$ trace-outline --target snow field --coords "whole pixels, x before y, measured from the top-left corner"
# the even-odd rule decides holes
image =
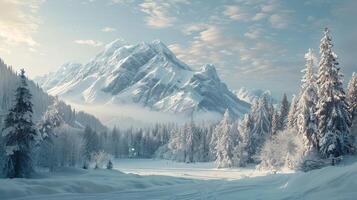
[[[69,199],[83,199],[87,200],[96,199],[123,199],[127,200],[136,199],[159,200],[166,199],[215,200],[222,199],[226,200],[245,199],[349,199],[356,199],[357,193],[357,163],[349,164],[345,166],[331,166],[305,173],[301,172],[285,174],[277,174],[255,177],[248,176],[257,176],[253,169],[223,169],[217,170],[212,168],[212,163],[199,163],[195,164],[175,163],[170,161],[142,159],[134,160],[122,159],[115,161],[115,168],[120,169],[127,173],[145,174],[145,176],[122,173],[116,170],[96,170],[64,169],[50,176],[46,173],[35,179],[0,179],[0,199],[32,199],[36,200]],[[181,170],[191,174],[194,179],[179,178],[188,176],[181,174]],[[162,171],[173,176],[181,177],[158,176],[151,176],[147,174],[163,174]],[[225,179],[225,173],[232,174],[231,178]],[[241,171],[241,176],[237,176],[237,171]],[[216,175],[210,178],[215,170]],[[245,178],[241,177],[246,174]]]

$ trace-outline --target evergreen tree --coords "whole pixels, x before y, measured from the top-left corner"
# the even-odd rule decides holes
[[[42,119],[42,120],[39,125],[39,130],[41,134],[42,139],[47,140],[45,139],[49,139],[50,140],[55,134],[53,131],[54,128],[58,127],[64,123],[64,117],[62,113],[61,114],[59,110],[60,104],[60,99],[59,101],[58,97],[55,97],[53,104],[49,106]]]
[[[351,148],[350,129],[349,131],[350,119],[350,114],[348,110],[348,107],[344,90],[343,91],[342,75],[338,66],[337,55],[332,50],[333,47],[331,38],[329,34],[329,30],[326,28],[320,44],[320,59],[317,82],[318,86],[318,93],[317,114],[319,134],[318,138],[319,140],[319,151],[322,157],[326,158],[331,156],[336,157],[350,152]]]
[[[168,157],[165,157],[165,155],[164,156],[164,158],[170,159],[181,162],[185,162],[186,160],[186,147],[187,149],[186,140],[186,133],[183,128],[178,128],[176,127],[171,130],[171,135],[168,145],[167,143],[168,148],[166,153],[165,151],[164,154],[167,154],[168,154]]]
[[[348,85],[348,96],[349,110],[351,114],[352,121],[351,128],[351,132],[354,137],[356,137],[357,135],[357,74],[355,73],[353,73],[352,77]]]
[[[216,152],[216,160],[215,162],[218,168],[222,168],[233,167],[234,163],[233,153],[235,146],[235,135],[234,134],[230,115],[228,110],[227,109],[222,120],[219,124],[216,129],[217,135],[217,144],[215,148]]]
[[[83,139],[84,141],[84,147],[83,151],[84,155],[84,168],[87,169],[88,169],[89,166],[88,166],[91,159],[92,154],[98,152],[100,148],[99,142],[99,138],[96,132],[91,129],[91,128],[87,126],[84,131]]]
[[[298,109],[297,106],[298,102],[298,98],[294,95],[293,95],[289,110],[287,126],[289,127],[287,128],[293,129],[297,129],[297,113]]]
[[[275,109],[273,112],[272,121],[272,134],[275,135],[279,130],[281,124],[278,122],[280,122],[279,117],[279,111],[278,113]]]
[[[120,152],[120,136],[118,131],[116,127],[114,127],[111,134],[111,140],[112,152],[115,158],[119,158]]]
[[[316,150],[317,148],[317,120],[315,114],[316,110],[317,96],[317,89],[316,80],[313,69],[314,65],[314,57],[313,53],[310,48],[308,52],[305,56],[306,60],[306,68],[301,71],[305,74],[302,79],[302,85],[300,94],[300,98],[297,108],[299,112],[297,119],[297,127],[298,133],[302,135],[304,139],[305,144],[305,148],[307,151]]]
[[[240,140],[238,153],[239,155],[239,166],[245,166],[247,162],[251,162],[253,161],[252,157],[255,149],[256,147],[252,145],[252,131],[254,126],[252,118],[249,114],[245,114],[243,119],[238,127],[238,129],[240,137],[239,142]]]
[[[184,147],[185,145],[185,162],[188,163],[194,162],[194,156],[198,143],[197,133],[198,133],[193,121],[192,119],[191,122],[192,123],[189,123],[184,126],[185,138],[184,140],[185,142]]]
[[[268,100],[266,95],[261,96],[259,99],[258,105],[254,113],[252,113],[252,117],[254,126],[252,130],[251,143],[250,141],[252,147],[254,147],[252,154],[252,155],[256,155],[260,150],[265,141],[272,135],[271,129],[272,117],[272,106],[270,102]]]
[[[354,119],[357,117],[357,74],[354,72],[352,75],[352,77],[348,85],[348,95],[349,109],[353,120]]]
[[[5,123],[5,127],[3,132],[6,155],[5,165],[4,170],[4,175],[9,178],[18,178],[29,177],[33,171],[32,158],[31,159],[32,148],[34,144],[37,137],[37,133],[34,127],[32,120],[32,114],[33,114],[31,98],[32,96],[30,92],[27,87],[27,79],[25,76],[25,72],[22,68],[20,75],[20,86],[17,88],[15,97],[16,97],[14,106],[10,110],[6,118]]]
[[[57,162],[55,153],[54,140],[57,135],[55,131],[56,128],[60,126],[64,123],[63,114],[59,112],[59,104],[60,102],[57,96],[54,100],[53,104],[49,106],[42,119],[38,126],[39,126],[39,132],[41,136],[42,141],[39,148],[38,149],[38,154],[37,164],[38,164],[43,167],[47,167],[52,171],[54,170],[58,163]]]
[[[279,131],[281,131],[287,128],[288,115],[289,111],[289,103],[287,99],[287,96],[284,92],[280,105],[279,113],[277,126],[278,125],[276,130]]]

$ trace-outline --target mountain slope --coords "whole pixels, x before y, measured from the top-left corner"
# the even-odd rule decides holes
[[[269,90],[265,90],[257,89],[249,90],[246,88],[242,87],[237,91],[235,93],[237,97],[243,101],[248,102],[246,103],[252,104],[260,98],[261,96],[266,95],[267,95],[274,105],[275,104],[278,102],[271,96],[271,94]]]
[[[19,77],[13,71],[10,66],[9,68],[0,58],[0,124],[0,129],[1,131],[2,122],[6,115],[9,109],[12,107],[14,99],[14,92],[17,88],[19,81]],[[82,129],[86,126],[89,126],[95,130],[100,131],[107,129],[98,119],[91,115],[84,112],[77,112],[70,106],[60,101],[59,111],[62,115],[66,124],[73,128]],[[36,85],[33,81],[29,80],[28,83],[29,90],[31,91],[32,97],[34,115],[33,116],[34,123],[38,122],[46,111],[49,105],[53,104],[54,98],[49,95]]]
[[[242,101],[235,96],[219,78],[213,65],[205,65],[198,71],[192,70],[188,65],[177,59],[175,55],[161,42],[157,40],[147,43],[142,43],[135,45],[123,45],[122,41],[116,40],[106,46],[104,50],[88,63],[84,65],[72,63],[63,65],[56,73],[50,74],[38,80],[39,84],[51,94],[60,96],[64,98],[78,103],[101,104],[137,104],[151,109],[156,111],[172,113],[182,113],[189,115],[194,111],[224,113],[225,109],[230,109],[232,113],[239,116],[248,111],[250,106],[247,102]]]

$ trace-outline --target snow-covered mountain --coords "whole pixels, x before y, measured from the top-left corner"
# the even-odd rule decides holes
[[[264,90],[258,89],[248,90],[247,88],[243,87],[236,91],[235,92],[235,93],[239,99],[240,99],[250,104],[252,104],[259,99],[262,95],[266,95],[269,97],[273,104],[276,104],[277,102],[271,95],[270,91],[268,90]]]
[[[106,46],[105,49],[89,62],[83,65],[75,63],[68,63],[61,66],[57,72],[48,75],[37,80],[40,85],[52,95],[58,95],[73,102],[91,104],[133,104],[140,105],[153,110],[162,112],[190,114],[194,111],[210,111],[222,114],[227,108],[238,117],[249,110],[250,104],[237,98],[220,79],[214,66],[210,64],[205,65],[197,72],[181,61],[160,41],[156,40],[151,42],[132,45],[123,44],[122,40],[116,40]]]

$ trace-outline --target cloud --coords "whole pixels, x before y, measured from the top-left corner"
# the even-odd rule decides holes
[[[89,39],[90,40],[75,40],[74,42],[78,44],[85,45],[87,45],[95,47],[102,46],[103,44],[102,42]]]
[[[251,30],[245,33],[244,36],[250,39],[257,39],[261,36],[262,32],[262,30],[260,29],[255,29]]]
[[[254,21],[258,21],[263,19],[267,17],[267,14],[263,12],[259,12],[261,13],[256,13],[254,17],[251,19]]]
[[[40,24],[40,20],[38,15],[38,11],[44,0],[30,0],[26,1],[12,0],[0,0],[0,40],[9,45],[13,45],[24,44],[33,47],[39,44],[33,39],[33,34],[36,33]]]
[[[151,27],[156,28],[161,28],[173,26],[173,24],[177,19],[175,16],[171,15],[172,11],[172,9],[177,9],[177,5],[184,4],[189,4],[189,1],[185,0],[173,0],[169,1],[161,0],[144,0],[144,2],[139,5],[142,12],[146,13],[147,15],[145,18],[146,24]]]
[[[103,32],[112,32],[116,31],[116,29],[111,27],[105,27],[100,30]]]
[[[270,16],[269,21],[273,28],[282,29],[283,29],[287,28],[289,24],[289,20],[287,19],[290,17],[285,14],[274,14]]]
[[[245,21],[249,19],[249,15],[247,11],[244,10],[241,6],[235,5],[231,5],[229,6],[225,6],[225,10],[224,10],[223,14],[229,17],[234,20],[241,21],[241,20]]]
[[[196,33],[200,31],[205,29],[207,26],[207,25],[203,23],[200,23],[196,24],[192,24],[185,26],[183,30],[181,31],[186,35],[193,35],[191,34]]]
[[[267,19],[269,24],[274,28],[279,29],[283,29],[287,28],[289,24],[291,19],[291,15],[292,11],[287,9],[282,5],[280,0],[268,0],[263,3],[262,1],[241,1],[237,1],[235,5],[224,5],[223,16],[228,16],[231,20],[247,22],[251,22],[252,23]]]
[[[206,63],[211,63],[215,64],[218,68],[223,66],[229,68],[227,61],[232,59],[238,54],[238,50],[241,46],[241,41],[237,38],[228,37],[224,33],[226,32],[222,28],[216,25],[206,24],[191,24],[184,29],[183,32],[193,35],[193,39],[189,42],[190,43],[186,46],[176,43],[169,45],[169,47],[177,56],[179,58],[190,65],[197,67]],[[231,59],[227,59],[229,56]]]

